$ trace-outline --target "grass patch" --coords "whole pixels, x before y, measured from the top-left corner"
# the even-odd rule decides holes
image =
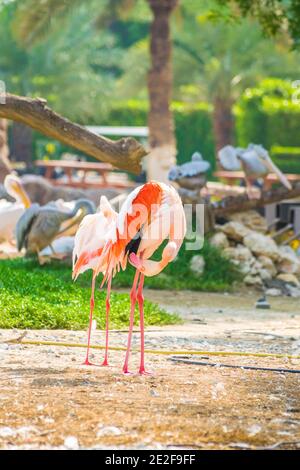
[[[0,260],[0,328],[69,329],[79,329],[86,328],[88,323],[91,276],[91,271],[84,273],[74,284],[71,279],[71,267],[61,262],[53,262],[49,265],[40,267],[35,259]],[[181,250],[176,260],[168,265],[166,269],[158,276],[146,279],[145,283],[146,287],[157,289],[191,290],[220,292],[231,289],[234,282],[238,281],[241,277],[234,265],[228,259],[223,257],[220,251],[206,242],[200,253],[204,257],[205,267],[203,275],[197,276],[190,271],[189,266],[191,258],[195,255],[194,251]],[[111,300],[111,328],[120,328],[127,327],[128,323],[130,306],[129,295],[113,292]],[[172,324],[180,322],[179,317],[168,313],[151,302],[145,301],[145,325],[157,325]],[[105,292],[97,291],[95,315],[98,327],[102,329],[105,327]],[[118,274],[113,281],[113,287],[130,287],[133,281],[134,269],[129,265],[127,270]],[[153,258],[160,259],[162,247]],[[138,322],[138,313],[135,318]]]
[[[35,260],[22,259],[0,261],[0,328],[57,329],[71,329],[76,330],[86,328],[88,324],[91,274],[87,272],[82,282],[72,283],[70,267],[63,264],[53,263],[49,266],[40,267]],[[111,302],[111,313],[110,328],[117,328],[127,327],[129,320],[129,313],[130,307],[129,294],[112,293]],[[168,313],[149,301],[145,301],[145,325],[157,325],[172,324],[180,322],[179,317]],[[95,318],[99,329],[105,328],[105,301],[106,293],[97,291],[96,298]],[[138,323],[138,313],[135,317]]]

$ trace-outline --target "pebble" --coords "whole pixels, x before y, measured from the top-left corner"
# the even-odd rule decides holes
[[[224,383],[220,382],[218,383],[212,387],[211,395],[214,400],[218,399],[220,395],[222,395],[226,394],[225,389]]]
[[[64,447],[70,450],[75,450],[79,449],[79,444],[78,439],[74,436],[69,436],[65,438],[64,443]]]
[[[8,427],[1,427],[0,430],[0,437],[5,438],[10,437],[14,437],[20,434],[23,438],[27,438],[29,434],[36,433],[37,429],[32,426],[23,426],[15,429]]]
[[[16,432],[12,428],[8,427],[1,427],[0,430],[0,437],[4,438],[9,437],[15,436]]]
[[[247,432],[250,437],[257,435],[260,431],[261,433],[262,427],[259,425],[255,424],[247,428]]]
[[[281,296],[282,294],[281,290],[279,289],[273,288],[269,288],[271,289],[267,289],[265,293],[267,296],[276,297]]]
[[[118,427],[112,426],[105,426],[99,425],[99,429],[97,433],[97,437],[108,436],[118,436],[122,434],[122,432]]]

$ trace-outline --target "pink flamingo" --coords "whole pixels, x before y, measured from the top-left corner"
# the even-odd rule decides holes
[[[79,275],[89,269],[93,270],[90,304],[90,314],[88,334],[88,342],[86,356],[84,363],[86,365],[93,365],[89,360],[89,355],[93,314],[95,302],[94,299],[96,276],[97,278],[96,270],[109,234],[111,229],[116,226],[117,212],[114,211],[106,197],[102,196],[100,202],[99,211],[95,214],[85,216],[81,223],[75,236],[73,255],[73,279],[76,280]],[[109,278],[107,285],[106,310],[106,332],[105,355],[102,366],[108,366],[108,338],[109,316],[110,304],[111,278]],[[102,268],[105,269],[105,263]]]
[[[186,231],[186,221],[182,203],[177,191],[171,186],[165,184],[151,181],[137,188],[129,194],[122,207],[116,221],[116,225],[107,236],[107,241],[102,251],[95,274],[102,272],[104,276],[102,286],[106,281],[110,292],[111,279],[121,268],[125,269],[128,260],[136,269],[133,283],[130,295],[131,303],[129,329],[126,355],[123,370],[125,374],[129,373],[128,366],[134,320],[135,303],[138,302],[140,318],[141,350],[139,373],[146,374],[144,359],[144,306],[143,288],[145,276],[153,276],[158,274],[166,267],[168,263],[174,260],[182,244]],[[170,239],[163,250],[160,262],[149,259],[156,250],[166,239]]]

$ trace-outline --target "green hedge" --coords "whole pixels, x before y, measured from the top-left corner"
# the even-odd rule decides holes
[[[211,112],[212,110],[211,106],[205,103],[189,104],[174,102],[172,108],[174,113],[178,151],[177,159],[180,164],[189,160],[193,152],[200,151],[205,159],[210,161],[214,166],[214,142],[212,130]],[[102,123],[102,125],[120,126],[124,125],[133,126],[147,126],[148,103],[133,100],[125,102],[121,102],[113,107],[109,114]]]
[[[300,147],[292,147],[272,146],[270,152],[273,160],[283,172],[288,173],[300,173]]]
[[[300,147],[300,105],[293,100],[292,98],[295,93],[292,82],[278,79],[266,79],[261,82],[258,87],[246,90],[235,108],[236,122],[236,132],[237,142],[239,146],[246,146],[249,142],[260,143],[269,149],[274,146],[295,147]]]

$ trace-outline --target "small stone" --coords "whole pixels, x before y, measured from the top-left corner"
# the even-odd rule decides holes
[[[229,222],[222,226],[222,231],[231,239],[239,242],[243,240],[245,236],[252,232],[242,224],[238,222],[232,221],[233,222]]]
[[[16,435],[16,431],[9,427],[1,427],[0,430],[0,437],[4,438],[11,437]]]
[[[265,293],[266,293],[267,296],[276,297],[281,296],[282,294],[281,290],[279,289],[273,288],[269,288],[271,289],[267,289]]]
[[[296,276],[293,274],[282,273],[277,276],[277,279],[279,279],[285,282],[293,285],[297,287],[300,287],[300,283]]]
[[[238,265],[241,273],[247,275],[245,274],[249,274],[251,271],[251,265],[248,263],[242,263],[241,265],[238,261]]]
[[[224,253],[228,258],[244,262],[246,261],[250,263],[251,262],[253,257],[251,251],[246,247],[240,244],[236,247],[231,247],[224,249]]]
[[[220,249],[224,249],[229,247],[229,242],[226,236],[223,232],[216,232],[210,239],[210,244]]]
[[[47,416],[43,417],[42,418],[44,422],[44,423],[51,424],[52,424],[56,421],[52,418]]]
[[[70,450],[75,450],[79,449],[79,445],[78,440],[75,436],[69,436],[65,438],[64,443],[64,447]]]
[[[249,210],[249,211],[240,212],[236,213],[230,215],[230,220],[241,223],[249,229],[257,232],[266,233],[268,229],[268,227],[266,219],[260,215],[257,211],[253,210]]]
[[[199,255],[194,255],[191,260],[190,263],[190,270],[195,274],[200,276],[203,274],[205,267],[205,262],[203,256]]]
[[[245,284],[251,286],[261,286],[264,284],[259,276],[253,276],[249,274],[244,278],[244,280]]]
[[[226,395],[225,387],[223,383],[221,382],[218,383],[212,386],[211,395],[212,399],[216,400],[217,399],[221,396],[219,395]]]
[[[262,428],[260,425],[255,424],[247,428],[247,432],[250,437],[252,437],[256,435],[260,432],[261,432]]]
[[[277,270],[273,261],[269,258],[266,256],[262,255],[257,258],[257,261],[261,264],[262,268],[266,270],[270,273],[272,278],[277,275]]]
[[[31,434],[35,434],[38,432],[36,428],[32,426],[24,426],[20,427],[16,430],[17,434],[22,436],[24,439],[28,438]]]
[[[290,284],[286,284],[286,286],[290,296],[294,298],[300,298],[300,288],[294,286]]]
[[[245,246],[247,247],[257,256],[263,255],[275,261],[280,259],[280,253],[278,248],[276,244],[272,238],[259,233],[251,232],[245,236],[243,241]]]
[[[117,427],[113,426],[102,426],[100,425],[97,433],[97,437],[108,436],[118,436],[122,434],[121,430]]]
[[[279,262],[277,266],[280,273],[295,274],[300,274],[300,259],[296,254],[293,249],[289,246],[282,246],[279,248],[280,258]]]
[[[272,275],[271,274],[268,270],[264,269],[261,269],[258,273],[262,280],[265,281],[270,280],[272,279]]]

